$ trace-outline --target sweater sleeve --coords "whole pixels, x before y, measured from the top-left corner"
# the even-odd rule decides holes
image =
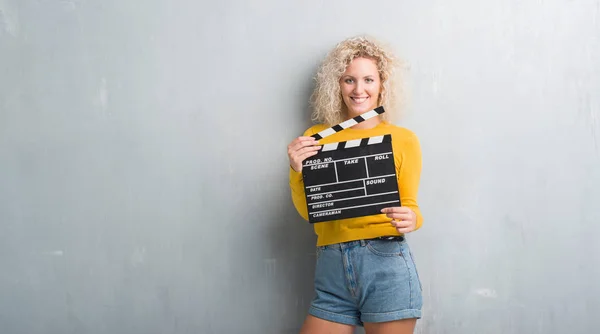
[[[306,220],[308,220],[308,212],[306,200],[304,190],[304,185],[302,177],[302,173],[294,171],[290,166],[289,168],[289,182],[291,191],[291,195],[293,203],[298,213]]]
[[[291,195],[293,203],[297,211],[304,219],[308,221],[308,211],[304,189],[304,185],[303,181],[302,172],[296,172],[290,165],[289,170],[289,183],[291,191]],[[310,136],[317,132],[313,131],[314,126],[304,132],[303,136]]]
[[[417,136],[413,132],[408,132],[410,134],[399,149],[401,153],[401,163],[397,170],[397,177],[401,201],[401,205],[411,208],[415,213],[417,217],[416,228],[415,230],[419,229],[423,223],[423,218],[417,201],[421,170],[422,170],[422,155],[419,141]]]

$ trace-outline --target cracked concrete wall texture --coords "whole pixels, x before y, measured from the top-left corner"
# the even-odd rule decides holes
[[[312,76],[326,52],[341,39],[366,32],[390,44],[406,62],[405,81],[409,98],[399,124],[415,131],[421,140],[424,164],[419,199],[426,220],[422,229],[409,236],[424,288],[424,317],[418,323],[417,333],[479,334],[486,333],[594,333],[600,324],[600,242],[600,87],[600,1],[497,1],[383,1],[376,4],[359,1],[247,2],[40,0],[0,0],[0,329],[6,334],[119,333],[297,333],[312,297],[315,238],[311,226],[301,220],[291,204],[287,182],[286,144],[310,125],[308,98],[313,86]]]

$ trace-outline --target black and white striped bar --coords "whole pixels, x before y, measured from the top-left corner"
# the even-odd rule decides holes
[[[364,121],[379,115],[385,112],[383,105],[365,113],[331,127],[311,136],[318,140],[322,139],[345,129],[353,126]]]
[[[391,135],[380,136],[335,143],[325,144],[320,152],[303,163],[303,176],[310,223],[314,223],[379,214],[382,208],[392,206],[400,206],[400,198],[398,190]]]

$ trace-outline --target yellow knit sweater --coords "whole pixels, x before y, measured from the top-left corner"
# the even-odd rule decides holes
[[[392,134],[392,145],[394,154],[397,178],[402,206],[410,207],[417,215],[417,229],[421,227],[423,220],[417,201],[418,189],[421,171],[422,161],[420,146],[417,136],[409,130],[383,121],[373,128],[369,129],[357,129],[349,128],[334,134],[319,141],[320,145],[335,142],[339,142],[388,134]],[[369,216],[329,221],[314,224],[314,230],[318,237],[317,244],[319,246],[355,240],[374,238],[380,236],[399,235],[395,228],[390,224],[391,219],[382,214]],[[308,216],[304,185],[301,172],[296,172],[290,166],[289,177],[292,200],[298,212],[304,219],[308,220]],[[327,126],[320,124],[312,127],[305,131],[304,136],[310,136],[327,128]]]

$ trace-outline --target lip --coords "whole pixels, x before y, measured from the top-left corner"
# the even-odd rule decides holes
[[[350,98],[354,103],[363,103],[369,99],[369,97],[367,96],[359,97],[355,96],[351,96]],[[364,99],[364,101],[358,102],[355,100],[358,99],[362,99],[360,100]]]

